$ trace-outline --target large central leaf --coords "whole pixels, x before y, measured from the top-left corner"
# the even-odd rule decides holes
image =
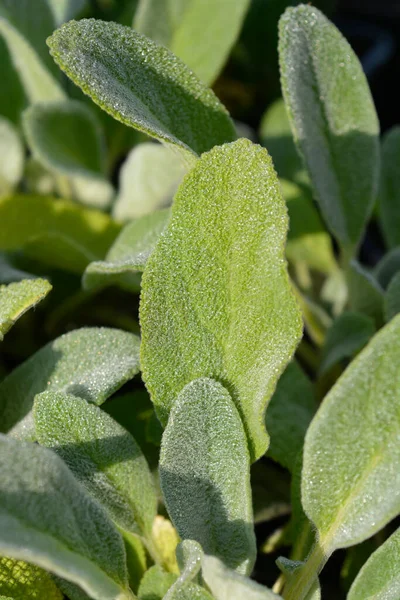
[[[141,320],[142,330],[142,363],[143,375],[162,423],[166,423],[168,415],[178,393],[193,379],[206,376],[222,382],[229,391],[243,419],[253,460],[262,455],[268,446],[268,437],[265,430],[264,413],[279,376],[290,359],[301,335],[300,313],[290,287],[284,255],[284,247],[287,230],[287,213],[272,162],[266,150],[244,139],[216,148],[201,158],[197,165],[185,178],[176,195],[170,222],[149,260],[142,279]]]

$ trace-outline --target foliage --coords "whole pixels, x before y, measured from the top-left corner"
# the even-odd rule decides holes
[[[325,596],[352,600],[399,599],[400,431],[400,372],[399,127],[392,128],[379,143],[379,124],[366,77],[349,43],[320,9],[283,0],[263,3],[269,23],[257,22],[258,0],[98,0],[0,0],[0,155],[0,599],[135,600],[319,600]],[[226,90],[251,99],[252,62],[251,33],[267,35],[274,44],[280,14],[278,50],[283,96],[267,107],[257,135],[242,115]],[[370,222],[379,223],[387,247],[375,267],[359,250]],[[335,567],[329,559],[339,549]]]

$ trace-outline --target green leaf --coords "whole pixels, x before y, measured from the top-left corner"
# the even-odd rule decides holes
[[[400,431],[399,390],[398,372],[400,365],[400,318],[397,317],[375,335],[368,345],[350,365],[325,398],[308,430],[305,442],[302,481],[302,501],[305,512],[317,528],[319,545],[325,556],[329,556],[335,549],[347,547],[360,542],[374,534],[400,512],[400,475],[397,467],[400,456],[400,448],[397,442]]]
[[[42,103],[33,105],[26,110],[23,116],[23,124],[26,137],[33,155],[43,166],[56,173],[68,177],[66,183],[68,196],[79,200],[85,204],[104,208],[110,204],[114,191],[112,186],[105,177],[105,143],[100,125],[94,113],[86,104],[76,101],[66,100],[61,102]]]
[[[47,280],[41,279],[28,279],[18,282],[0,286],[0,341],[4,340],[4,335],[8,332],[17,320],[28,310],[33,307],[44,298],[45,298],[52,288],[51,284]]]
[[[151,473],[140,449],[132,436],[111,417],[101,409],[81,398],[57,392],[44,392],[36,397],[33,410],[36,435],[39,443],[54,450],[64,461],[76,477],[84,486],[90,495],[102,505],[119,528],[146,538],[150,536],[157,509],[157,499]]]
[[[266,428],[270,435],[270,445],[268,451],[268,455],[285,467],[293,471],[297,456],[302,448],[306,431],[316,409],[316,402],[312,384],[297,362],[292,362],[288,366],[278,382],[277,387],[268,407],[266,415]]]
[[[86,0],[47,0],[53,13],[56,24],[59,25],[73,18],[84,8],[86,4]]]
[[[244,600],[278,600],[282,598],[275,594],[267,588],[238,573],[227,568],[221,561],[214,557],[205,555],[202,560],[202,575],[207,585],[210,589],[215,599],[216,600]]]
[[[303,184],[308,182],[308,180],[303,164],[294,142],[293,136],[284,101],[280,98],[271,104],[262,117],[259,134],[262,146],[266,147],[272,158],[279,177],[294,182]]]
[[[68,600],[92,600],[92,598],[87,595],[81,588],[67,580],[61,578],[54,575],[53,574],[53,578],[56,582],[60,590],[67,596]]]
[[[0,164],[0,196],[10,193],[19,183],[22,178],[25,158],[25,150],[19,133],[15,126],[8,120],[0,116],[0,154],[2,158]]]
[[[314,7],[302,5],[295,8],[287,9],[280,21],[280,40],[279,45],[282,89],[294,137],[303,158],[322,212],[329,227],[343,246],[351,250],[358,244],[371,211],[376,193],[379,174],[379,124],[369,88],[361,66],[349,44],[332,23]]]
[[[186,66],[168,50],[128,28],[114,23],[83,19],[78,22],[70,22],[64,25],[51,36],[48,41],[51,53],[58,64],[74,82],[102,108],[116,119],[180,150],[191,165],[195,156],[217,145],[235,138],[234,126],[226,111],[211,90],[207,89]]]
[[[391,280],[388,286],[387,290],[385,294],[384,305],[384,310],[385,318],[386,322],[391,320],[394,316],[400,312],[400,273],[397,273]]]
[[[137,593],[141,579],[142,579],[147,569],[147,557],[145,549],[141,539],[134,534],[121,531],[123,536],[127,558],[128,577],[130,588],[136,593]]]
[[[140,316],[142,331],[141,361],[144,378],[161,421],[165,425],[170,410],[177,395],[187,383],[198,377],[207,376],[223,382],[230,392],[244,422],[253,461],[264,453],[269,443],[264,424],[264,413],[279,376],[290,359],[301,336],[301,316],[289,282],[284,254],[284,246],[287,229],[287,213],[270,157],[265,150],[243,138],[234,143],[215,148],[202,157],[192,171],[186,176],[175,197],[171,218],[147,264],[143,275]]]
[[[84,208],[72,202],[34,195],[17,195],[0,199],[0,250],[10,251],[24,249],[26,254],[53,266],[81,274],[91,261],[103,259],[108,249],[121,229],[109,216],[99,211]]]
[[[38,0],[33,3],[29,0],[0,0],[0,34],[4,39],[6,43],[15,68],[18,72],[26,94],[31,103],[46,101],[60,100],[65,97],[64,93],[53,73],[57,72],[50,58],[44,42],[46,38],[54,30],[54,23],[52,14],[46,0]]]
[[[300,187],[285,180],[280,180],[283,195],[287,204],[290,223],[286,251],[286,255],[289,261],[295,264],[303,263],[308,267],[325,275],[335,272],[337,265],[334,256],[330,236],[325,230],[308,190]]]
[[[211,85],[215,80],[222,69],[237,38],[250,3],[249,0],[230,0],[222,2],[195,0],[141,0],[135,14],[133,25],[135,29],[168,48],[193,70],[204,83]]]
[[[380,546],[371,556],[360,571],[351,588],[347,597],[348,600],[390,600],[397,600],[400,596],[400,527],[396,532]]]
[[[45,598],[47,600],[62,600],[63,596],[48,573],[38,567],[19,560],[6,557],[0,557],[0,593],[8,596],[14,600],[40,600]]]
[[[78,584],[90,595],[99,600],[108,600],[133,598],[128,592],[124,549],[121,537],[101,507],[86,495],[62,460],[52,452],[33,444],[18,442],[6,436],[0,436],[0,524],[0,551],[10,557],[21,560],[25,560]]]
[[[155,565],[146,572],[140,584],[138,592],[138,600],[162,600],[169,589],[173,585],[177,578],[177,575],[164,571],[160,566]]]
[[[346,274],[349,294],[349,306],[352,311],[362,313],[372,318],[378,327],[383,323],[383,311],[384,291],[381,286],[375,278],[373,274],[368,271],[361,265],[355,261],[351,261],[349,268]]]
[[[286,580],[290,580],[297,570],[304,566],[304,562],[300,561],[296,561],[290,560],[284,557],[279,557],[276,562],[277,565],[285,576]],[[312,587],[306,596],[304,600],[321,600],[321,590],[318,578],[317,578],[314,583]]]
[[[171,213],[167,208],[138,218],[125,226],[109,250],[104,261],[93,262],[88,265],[83,276],[82,283],[84,289],[90,289],[112,285],[118,285],[129,290],[137,291],[140,287],[139,277],[138,273],[144,270],[146,263],[156,244],[161,234],[165,229]]]
[[[175,192],[186,170],[181,158],[169,148],[162,145],[148,142],[140,144],[131,151],[121,169],[119,179],[119,193],[113,206],[113,215],[117,220],[126,221],[151,213],[155,210],[164,207],[171,202]]]
[[[203,554],[201,546],[196,542],[192,540],[185,540],[177,547],[177,556],[181,574],[174,584],[170,588],[162,600],[213,600],[212,596],[203,588],[196,584],[201,567]]]
[[[196,540],[206,552],[218,556],[228,565],[244,573],[251,572],[256,554],[251,497],[249,456],[245,434],[239,414],[228,393],[222,385],[210,379],[202,378],[189,383],[177,397],[163,436],[159,466],[161,485],[168,512],[182,539]]]
[[[379,195],[380,223],[382,227],[382,232],[389,247],[394,247],[400,245],[400,193],[399,189],[400,183],[400,177],[398,167],[400,159],[400,126],[393,127],[384,137],[382,144],[382,160]]]
[[[349,358],[362,349],[372,337],[376,330],[374,322],[371,318],[360,313],[352,312],[344,312],[333,323],[327,333],[322,351],[321,361],[319,369],[320,374],[326,373],[330,368],[344,359]]]
[[[20,82],[18,74],[14,66],[7,45],[0,34],[0,59],[2,83],[0,87],[0,114],[6,118],[14,124],[18,126],[20,121],[20,116],[25,104],[25,96],[24,91]]]
[[[98,405],[102,403],[139,372],[139,338],[133,334],[114,329],[102,328],[82,328],[66,334],[49,343],[20,365],[0,383],[0,427],[3,432],[13,431],[13,435],[27,437],[34,436],[31,410],[35,395],[44,391],[59,392],[76,396]]]
[[[374,270],[374,275],[376,279],[382,288],[386,289],[394,275],[400,270],[400,247],[396,247],[386,253],[376,266]]]

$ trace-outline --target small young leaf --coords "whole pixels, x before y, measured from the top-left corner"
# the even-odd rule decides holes
[[[384,137],[382,145],[382,161],[379,196],[380,220],[382,227],[382,232],[389,247],[394,247],[400,245],[400,178],[398,166],[400,159],[400,126],[393,127]]]
[[[393,277],[400,269],[400,247],[396,247],[386,253],[383,257],[378,263],[374,269],[374,275],[376,279],[380,285],[383,289],[387,289],[390,282]]]
[[[207,89],[183,63],[164,47],[160,46],[129,28],[114,23],[83,19],[78,22],[70,22],[64,25],[49,38],[48,45],[55,60],[71,79],[102,108],[122,123],[140,130],[182,151],[186,160],[192,163],[196,155],[208,150],[214,146],[235,139],[235,130],[226,110],[220,103],[212,91]]]
[[[52,63],[46,48],[44,41],[54,28],[53,16],[48,6],[47,0],[37,0],[33,3],[29,0],[0,0],[0,34],[4,39],[7,45],[15,67],[18,72],[26,94],[31,103],[64,99],[64,92],[54,75],[57,71]]]
[[[126,382],[139,372],[139,338],[133,334],[114,329],[102,328],[82,328],[64,335],[45,346],[18,367],[0,383],[0,428],[4,433],[14,429],[14,435],[34,437],[31,409],[35,395],[43,391],[60,392],[80,397],[99,406]]]
[[[185,540],[177,547],[177,556],[181,574],[174,584],[170,588],[162,600],[213,600],[209,593],[205,589],[200,587],[196,582],[198,574],[201,568],[203,553],[201,546],[196,542],[192,540]]]
[[[325,373],[333,366],[344,359],[349,358],[363,348],[372,337],[376,330],[374,322],[371,318],[360,313],[352,312],[344,312],[335,320],[327,333],[324,346],[322,350],[321,363],[319,369],[320,374]]]
[[[5,335],[19,318],[28,310],[33,307],[44,298],[45,298],[52,288],[51,284],[47,280],[39,279],[26,279],[18,282],[0,286],[0,341],[2,341]]]
[[[278,382],[276,390],[272,397],[266,413],[266,428],[270,435],[270,445],[268,451],[268,455],[285,467],[293,471],[297,456],[301,450],[304,442],[304,437],[310,422],[316,410],[316,402],[312,384],[297,362],[293,361],[288,366]]]
[[[359,241],[371,211],[377,189],[379,173],[379,124],[368,85],[360,63],[349,44],[332,23],[317,8],[301,5],[286,10],[280,21],[280,38],[279,49],[283,93],[294,136],[304,160],[321,210],[329,227],[343,246],[352,249]]]
[[[390,321],[394,316],[400,312],[400,273],[397,273],[391,280],[389,285],[385,294],[384,305],[384,312],[386,321]]]
[[[142,334],[141,360],[143,375],[160,419],[164,425],[177,395],[187,383],[198,377],[210,377],[223,382],[230,392],[243,420],[249,441],[252,460],[256,459],[267,450],[268,440],[264,424],[264,413],[279,376],[290,359],[301,335],[302,326],[300,313],[289,282],[284,254],[284,246],[287,229],[287,213],[270,157],[265,150],[243,138],[234,143],[215,148],[203,156],[185,178],[175,197],[171,218],[147,264],[143,275],[140,315]]]
[[[152,536],[163,565],[169,572],[178,574],[179,570],[176,558],[176,549],[180,541],[177,531],[169,520],[160,515],[157,515],[154,521],[152,533]]]
[[[36,435],[39,443],[54,450],[64,461],[76,477],[93,497],[102,505],[119,528],[132,533],[146,537],[150,536],[157,508],[157,499],[151,473],[139,447],[131,435],[104,411],[83,399],[57,392],[44,392],[36,397],[33,410]]]
[[[400,528],[389,538],[372,554],[359,573],[352,586],[346,600],[398,600],[400,596]]]
[[[205,581],[214,596],[215,600],[281,600],[281,597],[275,594],[267,588],[238,573],[227,568],[221,561],[214,557],[205,555],[202,560],[202,574]]]
[[[8,556],[21,560],[25,560],[78,584],[90,595],[99,600],[129,599],[124,549],[121,537],[101,507],[88,497],[61,459],[52,452],[33,444],[18,442],[1,434],[0,439],[0,551]]]
[[[155,565],[146,572],[140,584],[138,592],[138,600],[163,600],[170,587],[174,584],[177,578],[176,574],[165,572],[160,566]]]
[[[400,457],[400,447],[397,442],[400,432],[400,392],[398,375],[400,366],[400,318],[396,317],[372,338],[368,345],[350,365],[327,395],[310,426],[305,441],[302,480],[302,501],[305,512],[317,528],[318,536],[318,545],[325,556],[329,556],[334,550],[356,544],[373,535],[400,512],[400,474],[398,468]]]
[[[84,289],[91,289],[111,285],[118,285],[129,290],[137,291],[140,287],[138,273],[144,270],[145,265],[168,221],[170,216],[170,209],[164,209],[139,218],[126,225],[109,250],[104,261],[97,261],[89,264],[83,276],[82,283]]]
[[[0,116],[0,153],[1,157],[0,168],[0,196],[10,193],[18,184],[22,178],[25,158],[25,152],[23,144],[18,131],[14,125],[6,119]]]
[[[72,202],[34,195],[17,195],[0,199],[0,250],[19,250],[24,247],[26,253],[56,267],[81,274],[91,261],[103,259],[110,246],[119,232],[120,228],[109,216],[99,211],[86,209]]]
[[[23,115],[23,125],[28,144],[35,158],[43,165],[51,171],[68,177],[67,182],[69,197],[78,199],[85,204],[103,208],[109,205],[114,193],[113,187],[105,177],[105,145],[100,125],[97,120],[95,115],[86,104],[77,101],[65,100],[67,101],[36,104],[28,108]]]
[[[195,72],[200,79],[209,86],[213,83],[221,70],[239,33],[244,18],[250,3],[250,0],[230,0],[222,2],[199,0],[185,0],[178,2],[174,0],[140,0],[132,27],[150,38],[167,47]]]
[[[8,596],[14,600],[39,600],[43,599],[50,600],[63,600],[63,595],[57,587],[49,574],[42,569],[26,562],[5,557],[0,557],[0,593]]]
[[[151,213],[156,209],[163,208],[172,201],[175,192],[186,170],[181,158],[169,148],[162,145],[148,142],[140,144],[131,151],[121,169],[119,180],[119,193],[113,206],[113,215],[117,220],[126,221]]]
[[[238,412],[229,395],[222,385],[210,379],[202,378],[192,382],[185,387],[176,400],[163,436],[160,459],[160,473],[161,485],[168,512],[182,539],[196,540],[206,552],[218,556],[228,565],[244,573],[251,572],[256,554],[250,486],[250,472],[249,457],[245,433]]]

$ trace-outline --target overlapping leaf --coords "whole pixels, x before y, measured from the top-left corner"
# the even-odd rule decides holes
[[[25,152],[23,144],[18,131],[10,121],[0,116],[0,153],[1,157],[0,168],[0,196],[10,193],[18,184],[22,177],[25,158]]]
[[[287,215],[277,179],[267,151],[244,139],[215,149],[201,158],[194,169],[186,176],[176,195],[169,224],[148,261],[142,280],[141,311],[142,343],[141,360],[143,375],[160,419],[164,424],[177,395],[187,383],[198,377],[210,377],[224,382],[230,392],[243,420],[249,441],[253,461],[266,451],[268,440],[264,425],[265,409],[280,374],[291,357],[301,335],[300,314],[289,283],[284,256],[284,246],[287,229]]]
[[[31,411],[35,395],[44,391],[61,392],[74,395],[99,405],[103,402],[139,371],[139,338],[132,334],[115,329],[101,328],[82,328],[64,335],[45,346],[25,362],[21,364],[0,383],[0,427],[3,432],[13,431],[14,436],[30,437],[34,435]]]
[[[294,136],[305,162],[315,193],[328,226],[348,252],[358,243],[371,211],[377,189],[379,170],[379,125],[369,88],[361,66],[350,45],[330,21],[314,7],[302,5],[287,10],[280,21],[280,38],[279,49],[283,94]]]
[[[0,557],[0,593],[5,594],[14,600],[40,600],[44,598],[47,600],[62,600],[63,596],[57,587],[49,574],[42,569],[26,562],[5,557]],[[0,596],[1,599],[5,596]]]
[[[382,164],[379,197],[380,219],[384,236],[390,248],[400,245],[400,186],[400,179],[398,166],[400,159],[400,127],[397,126],[391,129],[384,137],[382,147]]]
[[[162,441],[160,460],[160,475],[162,489],[168,512],[182,539],[195,540],[200,543],[205,552],[218,556],[226,564],[242,573],[251,573],[256,554],[250,486],[250,463],[245,433],[237,410],[228,393],[222,385],[210,379],[202,378],[187,385],[179,395],[173,408]]]
[[[52,288],[51,284],[47,280],[39,279],[28,279],[6,285],[0,285],[0,341],[3,341],[4,336],[19,318],[28,310],[33,307],[44,298]]]
[[[171,144],[184,153],[185,160],[192,164],[196,155],[224,142],[235,138],[234,127],[226,111],[211,90],[207,89],[185,65],[167,49],[126,27],[113,23],[84,19],[77,22],[70,22],[64,25],[49,38],[48,43],[54,59],[72,80],[102,108],[118,120],[166,143]]]

